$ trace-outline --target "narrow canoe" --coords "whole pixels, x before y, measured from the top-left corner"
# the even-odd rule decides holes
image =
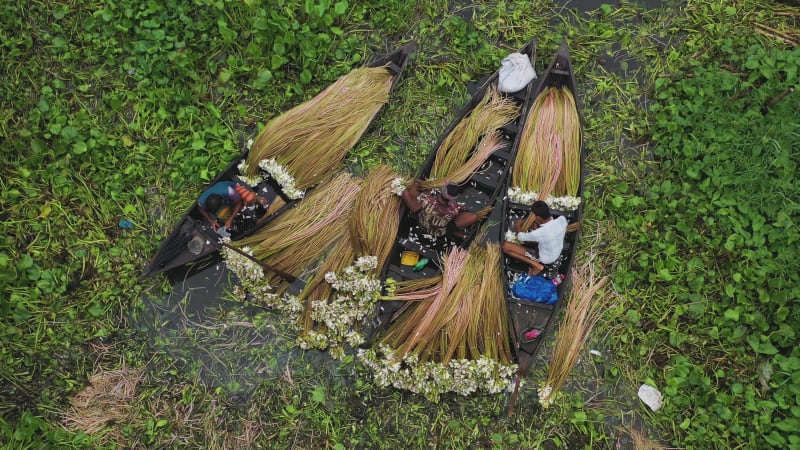
[[[418,223],[407,208],[401,206],[401,219],[395,243],[381,272],[381,278],[384,282],[389,278],[399,281],[432,277],[441,274],[440,256],[454,246],[465,248],[474,240],[482,224],[473,224],[461,240],[455,241],[445,237],[434,240],[427,238]],[[457,201],[465,203],[467,210],[475,212],[495,204],[506,188],[509,171],[516,154],[521,127],[536,95],[538,79],[534,79],[524,88],[514,93],[504,94],[513,100],[520,108],[520,113],[516,119],[500,128],[503,143],[463,185],[463,190]],[[491,88],[498,86],[499,70],[484,81],[447,129],[442,134],[416,175],[416,179],[425,180],[429,176],[438,150],[442,143],[461,121],[479,105]],[[368,346],[381,330],[397,318],[402,311],[402,306],[409,302],[391,301],[380,301],[370,335],[364,346]],[[414,271],[411,266],[402,264],[402,254],[407,251],[415,252],[422,258],[426,258],[430,261],[423,269]],[[533,66],[535,62],[537,41],[533,39],[518,52],[529,57]]]
[[[580,234],[580,229],[578,225],[574,231],[568,231],[565,238],[561,262],[551,273],[553,277],[560,276],[565,277],[556,289],[558,299],[554,304],[548,304],[528,301],[517,298],[512,294],[511,289],[515,277],[527,273],[527,265],[507,257],[503,258],[504,268],[503,272],[509,316],[511,340],[519,368],[519,377],[524,376],[528,372],[546,334],[553,326],[571,285],[570,270],[573,264]],[[553,60],[541,78],[540,92],[549,87],[564,87],[570,91],[575,99],[579,118],[581,117],[576,88],[576,83],[567,43],[562,43]],[[580,179],[577,198],[582,199],[577,209],[570,211],[561,211],[551,208],[552,217],[565,216],[569,224],[580,224],[583,210],[583,164],[585,156],[585,147],[581,135],[580,162]],[[508,195],[503,202],[503,215],[501,231],[513,229],[514,220],[526,217],[531,210],[530,206],[514,202]],[[535,339],[525,339],[524,332],[537,328],[541,333]],[[536,119],[530,116],[529,120]]]
[[[146,266],[140,277],[144,278],[184,267],[191,263],[203,264],[217,260],[220,256],[218,238],[200,213],[198,205],[195,201],[177,224],[169,236],[162,243],[155,256]],[[284,201],[283,206],[267,215],[268,211],[258,204],[244,209],[238,216],[231,236],[231,240],[238,240],[253,233],[296,204],[298,200],[293,200],[284,193],[278,183],[268,177],[253,188],[259,195],[265,197],[271,204],[278,196]],[[393,77],[391,90],[394,90],[406,67],[410,57],[416,49],[416,43],[410,42],[387,55],[377,58],[366,67],[386,67]],[[210,184],[225,181],[238,181],[239,171],[237,167],[242,160],[246,160],[249,150],[245,150],[230,163]],[[380,114],[376,113],[373,120]]]

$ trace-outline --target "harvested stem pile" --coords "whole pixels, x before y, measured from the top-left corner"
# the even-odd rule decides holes
[[[496,130],[517,118],[520,113],[518,106],[510,99],[499,93],[493,85],[488,90],[481,102],[461,121],[443,141],[437,150],[436,157],[430,175],[431,180],[449,178],[457,182],[462,182],[483,163],[488,156],[497,149],[500,144],[499,134]],[[483,135],[483,142],[473,156],[473,150]],[[469,170],[461,168],[469,161],[473,168]],[[422,186],[427,189],[432,186]]]
[[[298,189],[304,190],[323,181],[336,171],[349,150],[356,144],[371,122],[374,116],[388,100],[393,78],[391,72],[384,67],[355,69],[341,78],[312,99],[271,120],[260,133],[250,150],[246,175],[253,176],[258,173],[260,160],[274,159],[291,174]]]
[[[417,353],[420,362],[433,361],[447,365],[452,359],[476,359],[487,358],[507,364],[512,360],[507,338],[507,321],[499,262],[500,258],[499,246],[491,244],[486,248],[476,247],[467,252],[457,248],[444,258],[442,282],[439,290],[424,286],[428,299],[415,304],[393,324],[381,342],[399,350],[397,355],[398,359],[410,352]],[[420,300],[412,293],[394,295],[395,300],[410,296],[412,300]]]
[[[254,235],[236,242],[239,247],[250,246],[254,256],[271,265],[290,273],[297,273],[321,257],[330,244],[346,237],[348,219],[355,198],[360,188],[359,183],[348,174],[340,174],[335,178],[314,190],[299,206],[284,213]],[[272,274],[269,283],[281,283],[281,279]]]
[[[548,406],[556,394],[560,390],[578,359],[583,346],[587,341],[595,325],[602,315],[609,307],[609,296],[602,293],[596,295],[601,288],[606,284],[607,278],[603,277],[599,281],[595,281],[591,262],[577,268],[573,268],[571,275],[572,286],[567,298],[563,317],[555,341],[554,351],[544,390],[545,394],[540,396],[540,401],[543,406]]]
[[[378,257],[377,270],[381,270],[392,248],[399,225],[399,215],[400,197],[392,193],[392,182],[397,176],[389,166],[381,165],[372,169],[364,181],[360,195],[356,198],[349,226],[351,243],[356,256],[365,256],[372,255]]]
[[[378,261],[375,271],[380,270],[388,256],[395,238],[394,234],[399,226],[399,197],[392,193],[391,184],[396,175],[389,166],[378,166],[372,169],[361,185],[361,189],[355,199],[348,226],[349,239],[340,239],[317,270],[316,275],[307,285],[299,297],[306,302],[306,309],[303,314],[303,330],[308,331],[314,326],[312,318],[312,300],[329,299],[333,293],[333,287],[323,278],[327,272],[340,273],[359,256],[376,256]]]
[[[576,104],[571,92],[565,87],[558,88],[548,87],[541,92],[534,103],[530,116],[523,129],[518,154],[512,173],[512,185],[525,191],[538,192],[540,200],[544,200],[549,196],[576,196],[579,188],[580,174],[580,123]]]

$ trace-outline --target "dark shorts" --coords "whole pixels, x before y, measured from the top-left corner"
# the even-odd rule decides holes
[[[538,262],[540,262],[539,259],[539,255],[538,246],[525,246],[526,250],[525,256]]]

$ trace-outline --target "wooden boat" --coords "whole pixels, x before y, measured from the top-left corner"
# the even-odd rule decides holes
[[[570,270],[573,263],[581,229],[575,226],[575,231],[568,231],[566,235],[560,263],[549,268],[552,277],[565,277],[556,289],[558,300],[551,304],[540,303],[522,300],[512,295],[511,288],[515,277],[526,273],[528,269],[527,265],[507,257],[503,258],[504,268],[503,272],[509,317],[511,340],[519,368],[519,377],[525,376],[548,331],[553,327],[571,284]],[[566,87],[576,100],[580,119],[580,109],[576,89],[576,82],[567,44],[562,43],[552,62],[541,78],[540,92],[549,87]],[[512,228],[515,220],[526,217],[531,210],[530,206],[512,202],[508,195],[503,202],[503,219],[498,235]],[[550,209],[554,217],[564,215],[569,224],[579,224],[584,206],[582,201],[575,211],[561,211]],[[577,198],[583,199],[583,163],[585,156],[585,147],[581,138],[581,176]],[[526,339],[524,334],[533,329],[538,329],[540,333],[533,339]]]
[[[143,278],[183,267],[190,263],[212,262],[220,258],[218,236],[210,227],[200,213],[196,202],[194,202],[145,268],[141,276]],[[253,188],[259,196],[266,197],[270,204],[280,196],[285,204],[275,211],[270,213],[258,203],[245,209],[237,216],[235,225],[231,231],[231,240],[238,240],[251,234],[297,203],[284,193],[277,182],[268,177]],[[386,67],[393,75],[391,90],[394,90],[406,67],[410,56],[416,50],[416,44],[411,42],[385,56],[379,57],[366,66],[371,67]],[[245,151],[234,159],[229,166],[216,177],[210,185],[223,181],[237,181],[240,174],[237,166],[242,160],[246,160],[249,150]]]
[[[384,282],[389,278],[398,281],[433,277],[441,273],[440,256],[455,245],[466,248],[475,237],[480,228],[480,223],[473,225],[462,239],[456,240],[444,237],[433,240],[426,237],[418,223],[407,208],[401,205],[401,219],[395,243],[381,272],[381,278]],[[465,203],[469,211],[478,211],[485,207],[494,205],[499,196],[505,191],[510,167],[515,157],[522,124],[535,96],[537,83],[535,78],[524,88],[517,92],[505,95],[513,99],[520,108],[520,113],[516,119],[501,128],[502,146],[494,152],[478,171],[472,175],[467,182],[462,184],[463,190],[457,201]],[[463,119],[469,115],[481,102],[492,87],[497,87],[499,75],[499,69],[479,86],[475,93],[441,136],[426,160],[417,173],[416,178],[420,180],[428,179],[438,150],[443,142]],[[375,320],[371,324],[372,330],[364,347],[371,345],[372,340],[390,323],[396,319],[403,311],[402,307],[411,303],[398,301],[380,301]],[[427,258],[429,263],[420,270],[414,270],[412,265],[403,264],[403,255],[412,252],[422,258]],[[518,52],[529,57],[533,66],[535,62],[537,41],[533,39]]]

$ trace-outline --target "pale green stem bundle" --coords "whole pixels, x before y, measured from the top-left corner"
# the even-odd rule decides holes
[[[321,257],[331,243],[346,238],[348,218],[355,198],[360,188],[359,183],[347,174],[342,174],[317,188],[298,206],[281,215],[254,235],[236,242],[240,246],[250,246],[253,255],[267,263],[290,273],[297,273]]]
[[[394,243],[400,220],[399,216],[400,198],[392,192],[392,182],[397,176],[389,166],[382,165],[373,167],[362,184],[362,189],[355,201],[349,226],[350,236],[354,254],[358,256],[376,256],[378,261],[376,271],[382,269]]]
[[[549,195],[562,196],[577,196],[580,179],[580,123],[575,102],[571,92],[565,87],[558,88],[548,87],[542,91],[535,101],[528,119],[524,125],[520,145],[512,174],[512,185],[526,191],[534,191],[539,193],[539,200],[545,200]]]
[[[393,194],[391,187],[392,180],[397,176],[389,166],[381,165],[372,169],[361,184],[361,188],[354,201],[348,224],[348,238],[341,238],[327,255],[314,276],[306,285],[299,298],[307,303],[302,318],[304,330],[309,331],[314,325],[311,315],[313,311],[312,302],[321,299],[330,299],[333,294],[333,287],[323,278],[327,272],[341,273],[359,256],[377,256],[378,262],[375,271],[379,271],[387,258],[394,242],[394,235],[399,226],[399,197]]]
[[[498,244],[490,244],[486,248],[475,247],[467,254],[462,250],[449,254],[445,261],[441,282],[433,287],[430,280],[418,285],[416,291],[395,295],[392,300],[408,300],[417,301],[392,325],[381,341],[398,350],[398,358],[410,352],[418,355],[420,361],[433,361],[446,364],[452,359],[473,359],[488,358],[505,363],[511,363],[512,357],[507,337],[508,331],[507,311],[505,307],[500,265],[501,253]]]
[[[304,190],[325,180],[335,173],[348,152],[359,140],[381,107],[388,101],[393,79],[391,72],[385,67],[356,69],[341,78],[312,99],[271,120],[259,134],[249,153],[247,176],[254,176],[259,172],[258,162],[265,159],[274,159],[294,177],[296,189]]]
[[[577,197],[580,183],[581,133],[581,126],[576,103],[571,91],[565,87],[561,87],[558,106],[560,110],[561,146],[563,165],[556,187],[556,196],[568,195]]]
[[[520,113],[519,107],[509,98],[504,96],[497,91],[496,87],[492,86],[488,90],[481,102],[461,121],[443,141],[437,151],[435,160],[429,178],[442,179],[457,171],[460,167],[464,165],[481,137],[513,121]]]
[[[512,172],[512,185],[520,188],[524,191],[532,191],[541,192],[543,188],[553,176],[552,152],[550,151],[551,139],[555,121],[554,100],[554,88],[545,88],[537,97],[524,126],[514,166]]]
[[[442,274],[441,287],[430,301],[425,301],[416,303],[394,323],[383,337],[381,341],[398,350],[398,357],[402,357],[417,346],[424,348],[435,335],[430,329],[432,323],[439,310],[445,307],[451,291],[457,282],[461,275],[463,267],[468,255],[465,250],[455,247],[444,258],[442,262]]]
[[[464,267],[461,279],[452,292],[448,300],[450,312],[438,316],[441,327],[438,337],[440,355],[436,355],[439,363],[447,364],[452,358],[476,360],[484,357],[509,365],[512,360],[511,351],[507,337],[508,333],[507,309],[505,305],[500,262],[501,252],[498,244],[488,244],[486,248],[476,246],[471,248],[469,258]]]
[[[431,300],[441,291],[442,283],[442,278],[440,274],[436,276],[425,278],[406,280],[395,283],[394,294],[380,297],[380,300],[391,301],[410,301]]]
[[[470,178],[491,155],[502,147],[502,142],[499,130],[492,130],[485,135],[476,148],[475,152],[470,155],[463,164],[447,168],[448,172],[436,173],[432,172],[430,178],[422,182],[420,187],[423,189],[431,189],[441,187],[445,180],[459,184],[463,183]]]
[[[610,296],[598,291],[608,282],[605,277],[595,281],[591,262],[577,268],[573,268],[570,276],[572,284],[564,309],[564,314],[556,336],[554,351],[545,385],[551,388],[550,399],[554,396],[564,384],[569,374],[577,362],[582,348],[587,341],[595,325],[602,315],[609,308]]]

